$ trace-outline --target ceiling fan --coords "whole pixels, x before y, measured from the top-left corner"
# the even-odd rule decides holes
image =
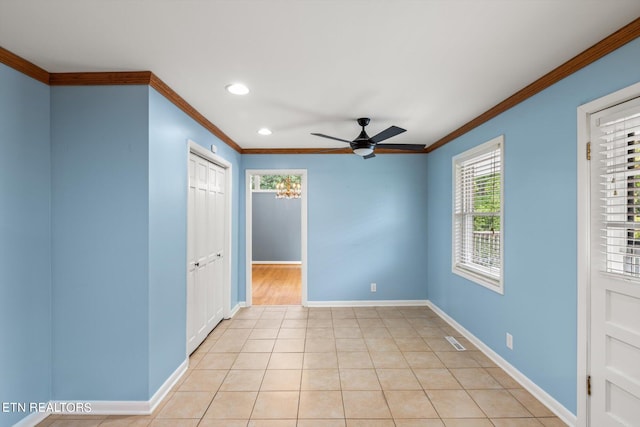
[[[334,137],[319,133],[310,133],[312,135],[344,142],[349,144],[354,154],[358,155],[366,159],[375,157],[374,149],[378,148],[405,151],[422,151],[425,145],[413,144],[379,144],[383,141],[402,133],[406,130],[396,126],[392,126],[386,129],[372,137],[367,136],[365,128],[370,122],[370,118],[358,118],[357,123],[363,128],[358,137],[352,141]]]

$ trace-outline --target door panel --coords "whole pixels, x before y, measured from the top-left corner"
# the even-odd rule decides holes
[[[623,426],[637,426],[640,419],[640,131],[640,102],[634,100],[594,114],[591,119],[591,129],[592,159],[590,165],[591,232],[590,255],[590,308],[589,363],[592,386],[592,392],[589,404],[590,412],[590,425],[594,427]]]

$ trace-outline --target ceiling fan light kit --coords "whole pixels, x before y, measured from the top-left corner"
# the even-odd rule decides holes
[[[318,133],[312,133],[312,135],[339,141],[349,144],[354,154],[363,157],[363,159],[367,159],[375,157],[375,152],[376,147],[387,149],[405,151],[423,151],[425,145],[421,144],[379,144],[383,141],[406,131],[406,130],[396,126],[391,126],[372,137],[367,136],[365,128],[370,122],[370,118],[360,118],[356,121],[362,128],[358,137],[352,141],[334,137]]]

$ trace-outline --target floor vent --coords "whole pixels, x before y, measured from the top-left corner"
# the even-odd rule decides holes
[[[450,336],[445,336],[445,339],[458,351],[464,351],[466,350],[454,337]]]

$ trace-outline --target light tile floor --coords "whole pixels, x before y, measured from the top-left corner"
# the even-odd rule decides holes
[[[91,427],[95,426],[210,427],[415,427],[502,427],[565,426],[563,422],[430,309],[423,307],[307,308],[296,306],[256,306],[242,310],[231,320],[223,321],[191,356],[189,369],[151,416],[49,416],[40,426]],[[447,335],[455,336],[468,350],[459,353],[443,338]]]

